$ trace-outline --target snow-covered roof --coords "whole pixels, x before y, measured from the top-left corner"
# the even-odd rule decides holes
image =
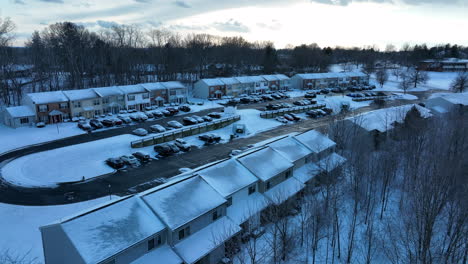
[[[317,166],[321,168],[323,170],[329,172],[346,162],[346,158],[343,157],[336,153],[332,153],[318,162],[317,161]]]
[[[305,184],[321,172],[323,170],[316,164],[311,162],[306,164],[295,170],[293,175],[296,179]]]
[[[156,83],[145,83],[141,84],[146,90],[151,91],[159,90],[163,90],[167,89],[162,83],[158,82],[154,82]]]
[[[88,263],[97,263],[108,258],[153,235],[165,229],[164,225],[150,210],[139,197],[132,196],[125,199],[119,200],[104,207],[94,210],[82,215],[64,221],[60,224],[63,230],[87,264]]]
[[[279,205],[291,197],[296,194],[304,188],[305,188],[305,185],[293,177],[291,177],[273,187],[264,193],[264,194],[270,201],[276,205]]]
[[[263,82],[266,80],[261,76],[250,76],[251,80],[255,82]]]
[[[69,101],[66,95],[61,91],[53,91],[51,92],[30,93],[26,95],[36,104],[39,104],[56,103]]]
[[[93,89],[98,95],[102,97],[113,96],[124,95],[124,92],[121,90],[116,86],[111,86],[113,87],[107,87],[93,88]]]
[[[276,74],[275,76],[280,80],[289,80],[290,78],[283,74]]]
[[[120,90],[121,89],[125,94],[139,93],[143,93],[147,92],[145,88],[142,85],[138,84],[136,85],[118,86]]]
[[[153,192],[148,193],[143,196],[143,198],[147,203],[161,218],[172,230],[176,229],[226,202],[226,200],[219,194],[207,183],[201,178],[197,176],[174,184],[162,189],[158,189]]]
[[[300,78],[305,79],[325,79],[336,78],[355,77],[366,77],[365,73],[359,72],[328,72],[326,73],[309,73],[297,74]]]
[[[200,81],[204,82],[206,85],[211,86],[222,86],[225,84],[218,78],[212,78],[210,79],[201,79]]]
[[[33,110],[28,106],[16,106],[12,107],[9,107],[5,109],[9,114],[12,117],[20,118],[21,117],[26,117],[35,116],[35,114]]]
[[[227,217],[222,217],[206,227],[191,235],[174,246],[176,250],[186,263],[190,264],[194,263],[215,249],[236,234],[241,231],[241,228],[233,222]]]
[[[299,142],[303,144],[311,150],[316,153],[319,153],[327,149],[336,145],[336,143],[324,135],[315,130],[310,130],[310,131],[294,136]]]
[[[311,154],[312,154],[312,151],[310,150],[302,144],[292,137],[287,137],[269,144],[269,146],[292,162],[294,162]]]
[[[131,262],[131,264],[179,264],[183,263],[182,259],[174,252],[170,246],[166,245],[163,245],[151,251],[139,258],[134,261]]]
[[[161,84],[168,89],[185,89],[185,87],[181,82],[177,81],[170,81],[166,82],[162,82]]]
[[[280,79],[275,75],[261,75],[261,77],[268,81],[277,81]]]
[[[238,84],[240,83],[237,79],[233,78],[219,78],[219,80],[221,80],[224,84],[229,85]]]
[[[251,83],[256,82],[250,77],[252,76],[240,76],[236,77],[233,77],[241,83],[245,84],[246,83]]]
[[[468,105],[468,92],[464,92],[466,93],[459,93],[441,94],[440,97],[441,97],[447,101],[448,101],[453,104]]]
[[[230,159],[225,161],[208,168],[202,170],[197,173],[218,192],[225,197],[226,197],[254,183],[259,180],[235,159]]]
[[[238,159],[241,163],[255,175],[263,181],[266,181],[275,176],[287,170],[293,166],[293,164],[280,154],[271,148],[267,147],[260,150],[249,154]]]
[[[414,107],[418,110],[422,117],[425,118],[432,116],[429,109],[423,107],[415,104],[406,105],[388,108],[382,109],[377,110],[362,114],[355,117],[349,118],[350,121],[363,128],[368,131],[376,130],[382,132],[384,132],[395,127],[392,125],[396,122],[399,123],[403,123],[406,116],[409,111]]]
[[[100,96],[92,89],[83,89],[79,90],[67,90],[62,92],[68,97],[70,101],[74,101],[90,99],[97,98]]]
[[[253,216],[255,215],[267,207],[269,203],[265,196],[257,191],[251,194],[240,197],[236,200],[234,200],[231,206],[227,207],[227,216],[234,222],[239,225],[243,223]]]

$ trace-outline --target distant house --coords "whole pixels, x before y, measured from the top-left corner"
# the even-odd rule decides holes
[[[468,108],[468,92],[463,93],[457,93],[435,94],[425,101],[425,106],[435,113],[441,114],[449,112],[454,109],[459,108]]]
[[[36,115],[34,111],[28,106],[16,106],[14,107],[10,107],[6,108],[3,112],[3,123],[8,126],[15,128],[25,126],[30,126],[36,123]]]
[[[66,119],[70,119],[70,113],[69,100],[67,96],[61,91],[51,91],[53,92],[30,93],[25,96],[24,101],[24,105],[29,106],[34,110],[36,114],[36,118],[38,122],[43,122],[47,124],[59,123]]]
[[[114,114],[118,114],[122,110],[126,109],[125,104],[125,93],[116,86],[112,86],[114,87],[109,87],[93,88],[94,92],[100,96],[102,105],[102,110],[103,114],[111,113]]]
[[[131,110],[144,111],[146,106],[147,107],[151,106],[150,93],[141,85],[129,85],[125,86],[119,86],[119,89],[123,91],[125,94],[125,105],[127,110]]]
[[[291,87],[290,78],[285,75],[281,74],[277,74],[275,75],[279,80],[279,86],[278,90],[281,91],[285,91],[290,89]]]
[[[341,87],[345,87],[349,85],[357,85],[368,84],[369,78],[366,74],[359,72],[351,72],[333,73],[309,73],[297,74],[291,77],[291,81],[296,89],[319,89]]]
[[[152,263],[163,264],[179,264],[184,263],[167,244],[167,228],[161,221],[138,196],[129,196],[105,204],[95,209],[40,228],[43,244],[45,263],[50,264],[61,264],[65,263],[76,264],[90,264],[95,263],[110,264],[131,263],[145,257],[147,255],[157,255],[157,258],[152,259]]]
[[[330,139],[326,136],[315,130],[311,130],[294,136],[295,139],[312,151],[313,154],[309,156],[312,162],[316,162],[332,153],[335,149],[336,143]]]
[[[419,63],[418,68],[421,70],[428,71],[445,72],[468,71],[468,59],[447,58],[449,59],[436,60],[430,59],[432,60],[424,60]]]
[[[141,84],[150,94],[151,101],[151,105],[160,107],[167,103],[168,103],[169,100],[167,88],[161,83],[159,82],[155,82],[157,83],[147,83]]]
[[[241,225],[243,228],[247,228],[249,224],[255,226],[260,225],[260,212],[266,207],[268,203],[262,195],[258,191],[258,178],[254,176],[251,172],[240,164],[237,160],[233,158],[199,171],[197,173],[201,177],[227,200],[227,216],[237,224]]]
[[[227,200],[217,192],[205,181],[200,176],[195,176],[174,184],[142,194],[142,198],[169,228],[168,237],[168,242],[172,245],[176,252],[183,260],[186,264],[200,263],[216,264],[225,256],[225,250],[224,243],[239,232],[241,230],[239,226],[226,217],[226,206]]]
[[[101,115],[103,112],[102,104],[100,96],[92,89],[83,89],[81,90],[67,90],[62,92],[66,95],[70,102],[70,113],[72,117],[79,117],[92,118],[95,116]]]
[[[275,75],[261,75],[261,77],[267,81],[268,90],[273,91],[278,91],[280,87],[280,79]]]
[[[194,84],[194,89],[193,94],[195,97],[208,99],[206,98],[216,98],[220,99],[221,97],[226,95],[226,90],[225,83],[220,80],[217,78],[213,78],[211,79],[202,79],[198,81]]]
[[[179,104],[186,103],[187,101],[187,89],[181,82],[175,81],[168,81],[170,82],[165,82],[161,83],[165,88],[166,86],[168,97],[168,103],[175,103]]]
[[[276,205],[280,205],[295,195],[303,189],[306,186],[293,177],[293,166],[295,165],[270,147],[266,147],[238,158],[239,162],[242,164],[260,180],[259,185],[259,192],[266,196],[270,201],[272,203]]]
[[[226,95],[231,96],[237,97],[238,96],[245,93],[246,95],[246,91],[242,89],[241,84],[236,78],[232,77],[228,78],[219,78],[220,81],[224,83],[226,92]]]

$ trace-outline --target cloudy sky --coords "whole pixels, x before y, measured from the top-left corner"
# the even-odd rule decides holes
[[[0,0],[0,17],[12,17],[17,26],[17,45],[22,45],[34,30],[40,30],[50,24],[61,21],[70,21],[80,23],[92,30],[108,27],[115,23],[140,25],[144,29],[152,27],[165,27],[181,33],[202,32],[219,35],[240,35],[250,40],[272,40],[279,49],[289,44],[317,43],[321,46],[352,46],[377,45],[382,49],[388,44],[393,44],[398,47],[405,43],[427,43],[431,45],[450,42],[468,46],[468,0],[247,0]]]

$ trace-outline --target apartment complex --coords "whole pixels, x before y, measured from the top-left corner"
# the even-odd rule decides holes
[[[132,85],[95,88],[49,92],[31,93],[27,94],[23,100],[23,104],[21,108],[15,107],[6,108],[3,117],[3,122],[7,125],[14,127],[27,126],[37,122],[52,123],[59,123],[74,117],[79,117],[92,118],[99,115],[110,113],[117,114],[121,110],[134,110],[141,111],[150,106],[163,106],[164,104],[177,103],[179,104],[187,102],[187,89],[182,83],[174,81],[166,82],[148,83]]]
[[[307,73],[297,74],[291,77],[291,82],[294,88],[299,89],[317,89],[332,88],[345,87],[351,85],[360,85],[365,84],[366,86],[369,82],[369,76],[363,73],[359,72],[349,72],[333,73]]]
[[[346,160],[334,152],[335,143],[320,133],[312,130],[298,135],[289,135],[231,158],[200,167],[179,176],[169,182],[135,195],[124,197],[97,207],[91,210],[40,228],[46,264],[67,263],[78,264],[89,263],[110,264],[133,263],[178,264],[183,263],[216,264],[227,255],[228,245],[234,238],[259,226],[262,213],[269,207],[282,205],[285,201],[293,201],[307,185],[312,185],[316,177],[326,176],[325,172],[332,170],[328,165],[332,163],[334,170]]]
[[[201,79],[195,83],[193,93],[195,97],[207,99],[208,98],[215,98],[219,99],[225,96],[238,96],[242,94],[263,93],[271,91],[284,91],[290,89],[289,77],[282,74],[277,74],[273,75],[247,76],[243,76],[224,78]]]
[[[421,70],[428,71],[445,72],[468,71],[468,59],[447,58],[449,59],[437,60],[425,60],[420,62],[418,68]]]

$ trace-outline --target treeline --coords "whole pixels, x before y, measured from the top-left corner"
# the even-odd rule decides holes
[[[98,32],[93,32],[81,25],[69,22],[54,23],[41,31],[34,32],[26,43],[24,48],[11,48],[14,39],[15,25],[10,19],[0,20],[0,98],[7,105],[18,104],[24,90],[36,92],[65,89],[75,89],[156,81],[179,80],[190,83],[201,78],[247,74],[283,73],[291,75],[297,72],[326,72],[332,63],[344,63],[346,70],[353,70],[359,65],[367,65],[368,69],[374,67],[377,60],[407,65],[411,65],[423,58],[433,58],[443,56],[461,56],[468,53],[467,48],[449,44],[430,48],[425,45],[412,47],[408,45],[399,50],[389,45],[383,52],[372,46],[362,48],[320,47],[316,44],[289,46],[284,49],[276,49],[272,42],[250,42],[241,37],[225,37],[206,34],[193,34],[183,35],[164,29],[150,29],[145,31],[134,25],[116,25]]]

